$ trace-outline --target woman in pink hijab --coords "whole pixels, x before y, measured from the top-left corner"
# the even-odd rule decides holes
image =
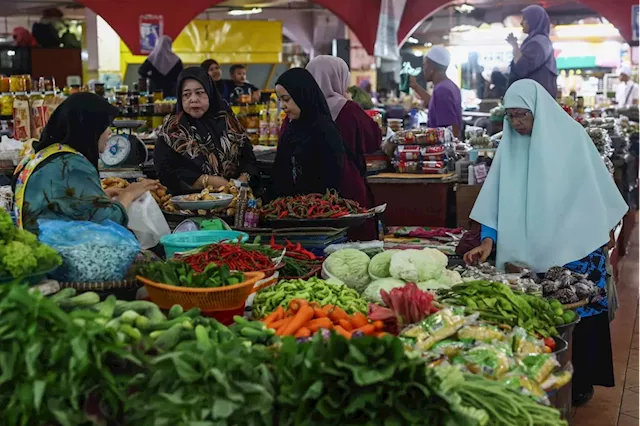
[[[350,73],[347,65],[342,59],[331,56],[323,55],[315,58],[305,68],[311,73],[321,89],[327,101],[332,117],[339,129],[345,144],[346,159],[342,174],[340,193],[343,197],[357,201],[364,207],[369,208],[374,207],[374,200],[366,178],[366,164],[365,155],[373,153],[380,149],[382,137],[380,128],[364,111],[358,104],[345,98],[350,80]],[[371,220],[362,227],[353,230],[349,235],[352,240],[371,240],[377,238],[377,229],[375,221]]]

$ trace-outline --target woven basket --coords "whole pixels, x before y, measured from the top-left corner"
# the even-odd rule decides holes
[[[250,294],[256,282],[264,278],[264,273],[260,272],[245,272],[245,281],[241,283],[233,285],[213,288],[195,288],[181,287],[154,282],[141,276],[137,276],[138,280],[143,283],[148,293],[150,300],[163,309],[170,309],[174,304],[179,304],[186,310],[197,307],[203,310],[224,310],[231,309],[242,306]]]
[[[115,290],[137,288],[139,285],[136,279],[127,279],[127,280],[104,282],[59,282],[60,288],[73,288],[80,292],[86,292],[90,291],[97,292]]]

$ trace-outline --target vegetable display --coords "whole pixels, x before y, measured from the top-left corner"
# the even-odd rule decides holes
[[[476,281],[457,285],[449,289],[443,289],[438,291],[439,300],[444,303],[465,306],[471,310],[479,313],[482,319],[512,326],[519,326],[530,332],[539,334],[546,337],[558,335],[555,325],[561,325],[566,323],[570,316],[575,319],[575,313],[568,310],[566,316],[561,304],[557,301],[548,301],[539,297],[520,293],[514,293],[506,284],[484,281]]]
[[[323,272],[330,277],[335,277],[349,287],[361,293],[370,281],[368,270],[370,259],[368,255],[358,249],[346,248],[337,251],[329,255],[326,259],[323,265]]]
[[[314,277],[306,281],[302,280],[286,280],[258,292],[253,302],[253,317],[262,318],[276,310],[278,306],[287,309],[292,299],[303,299],[309,302],[318,302],[321,306],[330,305],[336,306],[351,314],[357,312],[368,313],[368,303],[360,298],[357,292],[342,284],[330,284],[326,281]]]
[[[563,267],[553,267],[546,273],[544,278],[541,282],[544,297],[557,300],[564,304],[576,303],[585,300],[589,300],[599,294],[599,288],[596,286],[583,275],[575,273]]]
[[[47,272],[61,265],[63,260],[54,249],[46,245],[39,242],[36,236],[24,230],[19,229],[15,227],[9,214],[0,208],[0,279],[11,278],[16,278],[40,272]]]
[[[202,272],[206,267],[212,263],[228,266],[231,270],[247,272],[266,270],[274,266],[271,258],[257,251],[246,250],[243,246],[236,244],[216,243],[205,247],[194,254],[180,257],[180,260],[191,266],[197,272]]]
[[[368,318],[360,312],[349,315],[339,307],[331,305],[322,306],[315,302],[309,303],[302,299],[293,299],[289,305],[289,309],[285,311],[281,305],[276,310],[262,320],[268,328],[276,329],[276,335],[283,336],[291,335],[302,339],[310,337],[320,330],[334,330],[339,334],[347,338],[369,335],[381,336],[384,325],[382,321],[377,321],[370,323]]]
[[[215,263],[210,263],[203,269],[198,271],[189,264],[178,261],[171,260],[166,262],[155,262],[139,267],[137,273],[141,276],[155,282],[165,284],[182,287],[203,288],[212,288],[232,285],[242,283],[245,278],[243,272],[230,272],[229,267],[225,264],[219,266]]]
[[[284,249],[285,254],[281,261],[284,265],[280,271],[280,277],[289,278],[297,278],[306,277],[319,267],[322,263],[322,259],[318,258],[311,252],[303,248],[300,243],[294,244],[287,240],[285,245],[276,244],[273,236],[269,245],[249,244],[240,245],[246,250],[261,253],[272,259],[280,257]]]
[[[333,190],[327,190],[326,194],[312,194],[278,198],[274,200],[262,208],[261,215],[267,219],[307,219],[330,218],[339,218],[351,214],[365,213],[366,211],[355,201],[343,199]]]
[[[384,322],[389,331],[394,332],[408,324],[412,324],[421,321],[427,316],[439,310],[432,304],[434,298],[433,294],[419,290],[415,283],[410,283],[405,286],[400,288],[395,288],[388,293],[385,290],[381,290],[381,297],[384,303],[388,307],[382,307],[375,304],[371,304],[369,317],[374,320],[379,320]]]

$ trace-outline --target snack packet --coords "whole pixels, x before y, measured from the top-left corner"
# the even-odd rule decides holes
[[[461,327],[470,322],[475,321],[478,315],[474,315],[467,317],[464,316],[464,308],[459,308],[455,307],[441,310],[436,313],[429,316],[419,323],[410,326],[403,331],[401,335],[406,338],[411,338],[415,341],[414,345],[417,350],[426,351],[430,349],[434,344],[455,334]]]
[[[459,330],[457,334],[459,339],[466,339],[486,342],[490,342],[496,340],[502,340],[506,337],[504,333],[497,328],[496,326],[487,324],[469,325],[464,327]]]
[[[544,353],[542,354],[530,354],[520,360],[527,375],[538,383],[543,383],[555,368],[560,366],[554,355]]]
[[[499,379],[509,371],[512,366],[510,359],[504,348],[500,348],[499,345],[492,346],[485,344],[481,344],[461,354],[454,359],[454,363],[463,363],[469,371],[475,374],[480,374],[488,378],[494,379]]]

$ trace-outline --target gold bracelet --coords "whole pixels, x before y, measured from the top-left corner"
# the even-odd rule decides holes
[[[203,189],[206,189],[208,185],[208,175],[203,175],[201,179],[201,183],[203,187]]]
[[[249,183],[251,179],[251,175],[248,173],[245,172],[240,174],[240,177],[245,177],[247,181],[247,183]]]

